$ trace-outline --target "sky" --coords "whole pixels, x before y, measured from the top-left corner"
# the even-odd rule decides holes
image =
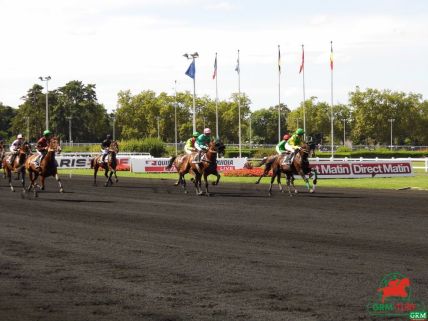
[[[290,1],[286,0],[245,1],[219,0],[37,0],[0,0],[0,102],[16,108],[22,102],[21,98],[35,82],[45,86],[38,80],[39,76],[52,76],[48,89],[54,89],[74,80],[95,84],[99,101],[110,111],[117,107],[117,92],[128,89],[134,94],[150,89],[156,92],[174,93],[175,82],[177,91],[193,91],[192,79],[185,75],[189,62],[182,54],[199,52],[196,62],[196,94],[209,96],[215,100],[215,82],[212,78],[215,53],[218,52],[218,87],[219,99],[226,100],[238,89],[238,76],[235,70],[238,48],[240,51],[240,91],[250,96],[252,110],[277,105],[279,100],[278,87],[278,44],[281,48],[281,102],[294,109],[301,103],[303,96],[303,83],[299,68],[301,61],[301,44],[305,45],[305,90],[307,98],[314,96],[320,101],[331,102],[330,40],[334,50],[333,103],[348,103],[348,93],[358,86],[362,89],[373,88],[419,93],[428,98],[428,0],[361,0],[357,1],[323,0]]]

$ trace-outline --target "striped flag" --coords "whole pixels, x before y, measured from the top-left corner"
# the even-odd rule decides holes
[[[237,64],[235,70],[239,75],[240,73],[240,64],[239,55],[239,51],[238,49],[238,53]]]
[[[333,70],[333,55],[332,40],[331,42],[331,47],[330,62],[330,66],[332,72]]]
[[[281,58],[280,47],[278,44],[278,70],[280,74],[281,72]]]
[[[213,81],[216,77],[217,75],[217,52],[216,54],[214,64],[214,69],[212,77]]]
[[[304,69],[304,47],[302,44],[302,59],[299,71],[299,75]]]

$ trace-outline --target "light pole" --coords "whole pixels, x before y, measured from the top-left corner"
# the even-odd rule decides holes
[[[250,112],[249,117],[249,138],[250,150],[252,147],[252,115]]]
[[[116,112],[113,108],[112,113],[112,117],[113,129],[112,127],[113,131],[112,132],[114,142],[116,140],[115,133],[115,126],[116,116],[115,112]]]
[[[192,120],[193,126],[193,132],[197,131],[196,130],[196,119],[195,100],[195,69],[193,69],[193,74],[188,74],[193,80],[193,113],[192,111],[193,116]],[[195,52],[192,54],[184,53],[186,54],[182,55],[188,59],[192,59],[192,63],[194,67],[195,65],[195,59],[199,57],[199,53]]]
[[[71,116],[67,116],[69,117],[65,117],[69,120],[69,145],[72,146],[72,129],[71,122],[72,118]]]
[[[390,137],[391,135],[390,142],[390,149],[392,152],[393,146],[393,123],[395,120],[396,119],[391,119],[393,118],[387,120],[391,123],[390,132]]]
[[[346,124],[347,118],[344,118],[343,121],[344,126],[343,137],[344,137],[343,140],[343,145],[345,145],[346,137]]]
[[[157,125],[158,139],[160,139],[160,118],[159,116],[155,117],[157,118]]]
[[[27,131],[27,141],[30,142],[30,126],[29,121],[30,117],[28,116],[23,117],[26,119]]]
[[[174,118],[175,136],[175,154],[176,156],[178,155],[178,151],[177,134],[177,90],[176,88],[177,84],[177,80],[175,80],[175,89],[174,87],[175,92],[175,96],[174,113]]]
[[[48,81],[51,80],[51,76],[47,76],[45,77],[40,76],[39,79],[42,81],[46,81],[46,121],[46,130],[50,129],[49,128],[49,123],[48,100]]]

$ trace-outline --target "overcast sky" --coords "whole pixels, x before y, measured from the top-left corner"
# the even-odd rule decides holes
[[[421,93],[428,98],[428,1],[424,0],[293,1],[283,0],[216,1],[200,0],[0,0],[0,101],[15,108],[21,103],[20,99],[40,76],[50,75],[49,89],[56,88],[74,79],[96,84],[98,99],[108,110],[115,109],[118,91],[130,89],[133,94],[148,89],[173,93],[175,79],[179,91],[192,89],[192,80],[184,74],[189,62],[183,57],[183,53],[196,51],[200,54],[196,67],[196,95],[208,95],[215,99],[215,83],[212,79],[215,52],[218,52],[218,82],[220,99],[228,99],[232,92],[237,92],[238,80],[235,70],[238,48],[241,53],[241,91],[246,93],[252,101],[251,110],[278,104],[277,45],[281,46],[282,61],[281,90],[281,101],[293,109],[302,101],[302,78],[298,71],[301,58],[301,44],[305,44],[305,67],[306,97],[317,96],[320,101],[330,102],[330,41],[333,40],[334,60],[334,103],[346,103],[350,92],[357,86]]]

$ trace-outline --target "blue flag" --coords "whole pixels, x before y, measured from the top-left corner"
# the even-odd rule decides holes
[[[184,73],[188,76],[193,79],[195,79],[195,61],[193,60],[191,64],[189,66],[186,72]]]

